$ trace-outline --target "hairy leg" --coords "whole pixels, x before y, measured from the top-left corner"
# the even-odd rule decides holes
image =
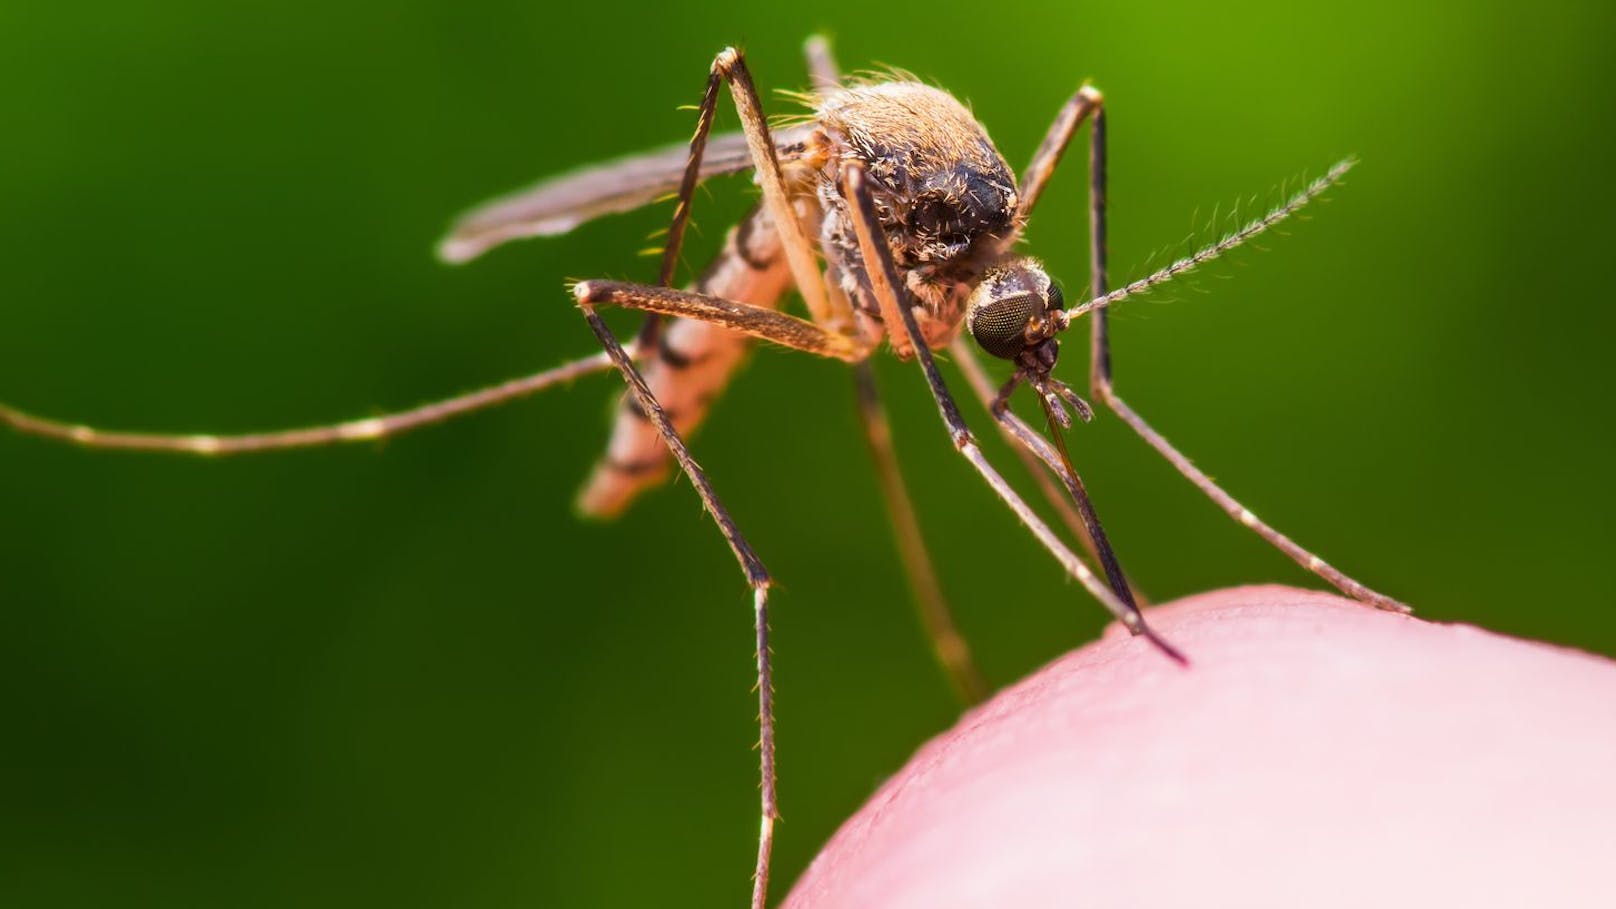
[[[1117,294],[1108,294],[1106,259],[1106,124],[1103,107],[1093,114],[1090,157],[1090,243],[1091,277],[1090,301],[1067,312],[1070,317],[1086,312],[1091,320],[1091,391],[1184,476],[1230,516],[1301,565],[1347,595],[1381,609],[1408,613],[1410,607],[1374,590],[1343,573],[1262,520],[1223,489],[1157,432],[1117,394],[1114,382],[1108,330],[1109,306],[1098,303],[1153,286],[1219,255],[1283,219],[1331,186],[1352,163],[1344,161],[1283,205],[1257,221],[1192,256],[1171,265],[1151,277],[1135,282]]]
[[[613,334],[589,303],[580,303],[585,319],[645,413],[681,467],[732,550],[753,593],[760,734],[760,833],[751,900],[751,909],[765,909],[775,820],[779,817],[776,794],[775,753],[772,675],[767,618],[767,591],[772,579],[719,499],[704,471],[695,461],[647,384]]]
[[[164,434],[114,431],[38,417],[0,403],[0,421],[23,433],[51,438],[87,447],[180,453],[207,456],[229,455],[364,441],[388,437],[522,397],[583,376],[613,368],[610,358],[603,351],[545,371],[411,409],[333,424],[269,432],[221,435],[209,434]],[[637,357],[638,348],[631,345],[625,356]]]
[[[901,287],[875,211],[875,206],[861,164],[845,164],[842,181],[845,193],[853,205],[853,221],[874,294],[882,301],[883,311],[895,311],[911,343],[955,447],[1056,560],[1131,632],[1142,635],[1171,658],[1183,662],[1185,658],[1149,628],[1139,611],[1125,603],[1070,550],[988,462],[970,432],[925,343],[911,307],[899,303],[896,290]]]

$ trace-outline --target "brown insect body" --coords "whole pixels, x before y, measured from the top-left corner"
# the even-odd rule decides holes
[[[863,335],[873,344],[890,334],[900,355],[909,354],[900,332],[885,325],[870,291],[851,223],[849,202],[843,194],[843,169],[849,160],[864,164],[893,260],[918,306],[917,317],[929,347],[944,348],[957,335],[970,293],[986,268],[1002,259],[1015,240],[1018,194],[1015,176],[983,128],[967,108],[947,92],[909,80],[852,85],[828,95],[817,108],[818,127],[809,139],[811,151],[795,168],[813,168],[820,241],[832,282],[854,305]]]
[[[958,336],[971,296],[985,273],[1002,274],[1007,251],[1017,237],[1018,192],[1014,174],[981,125],[963,104],[945,91],[910,80],[854,84],[827,94],[817,106],[814,125],[800,152],[793,147],[783,169],[795,211],[811,235],[817,230],[831,289],[853,302],[859,333],[873,350],[885,337],[902,358],[913,354],[901,333],[886,325],[870,289],[842,188],[843,169],[853,160],[867,168],[893,259],[917,305],[915,313],[928,346],[940,350]],[[645,379],[681,435],[695,432],[735,371],[750,338],[709,323],[674,318],[662,334],[656,356],[644,368]],[[616,418],[607,450],[577,500],[581,512],[605,518],[620,513],[643,491],[662,482],[668,476],[669,455],[655,428],[627,395]],[[790,280],[766,209],[748,215],[691,290],[774,309]],[[1040,269],[1024,282],[1049,286]]]
[[[1085,84],[1066,102],[1018,181],[973,115],[948,93],[897,75],[880,81],[843,82],[824,41],[813,38],[805,48],[817,95],[809,122],[771,131],[743,55],[728,47],[714,58],[691,143],[565,174],[481,207],[460,220],[438,250],[445,261],[464,262],[511,239],[564,233],[593,218],[638,207],[674,190],[677,199],[657,285],[594,279],[573,284],[572,294],[601,351],[543,371],[406,410],[327,425],[229,435],[121,432],[42,418],[0,403],[0,421],[22,432],[87,446],[214,456],[381,439],[610,369],[628,386],[608,449],[580,500],[583,511],[605,515],[619,511],[676,460],[732,551],[752,593],[759,728],[760,824],[751,909],[766,907],[777,801],[768,601],[771,578],[682,438],[698,425],[755,338],[852,365],[865,434],[899,542],[900,555],[939,661],[966,701],[979,700],[985,689],[944,600],[905,485],[868,359],[886,339],[899,357],[915,357],[955,449],[1051,556],[1124,626],[1181,664],[1186,658],[1149,629],[1067,451],[1060,429],[1091,417],[1092,408],[1054,375],[1059,335],[1081,317],[1089,319],[1093,395],[1229,515],[1305,568],[1359,601],[1405,613],[1408,607],[1355,581],[1255,516],[1148,425],[1114,389],[1106,318],[1109,306],[1190,272],[1272,228],[1339,180],[1353,162],[1344,161],[1263,216],[1188,256],[1113,291],[1106,283],[1106,146],[1103,96]],[[1062,155],[1084,122],[1089,122],[1090,278],[1086,301],[1069,309],[1041,264],[1012,250]],[[947,345],[1004,436],[1032,471],[1064,522],[1094,555],[1105,578],[1085,563],[993,467],[973,436],[930,350]],[[751,169],[757,173],[763,202],[729,233],[723,250],[686,292],[671,287],[695,188],[706,177]],[[622,306],[673,320],[648,322],[634,342],[621,344],[596,309]],[[1024,384],[1037,395],[1049,424],[1048,439],[1010,410],[1011,395]],[[964,325],[979,348],[1016,366],[997,393],[960,331]],[[723,86],[728,85],[744,133],[710,136]],[[794,286],[812,319],[779,312],[777,304]]]

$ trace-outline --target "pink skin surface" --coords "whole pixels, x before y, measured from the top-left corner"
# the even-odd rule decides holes
[[[1616,906],[1616,663],[1582,653],[1382,612],[1331,595],[1273,586],[1217,591],[1147,610],[1154,626],[1189,655],[1191,666],[1182,669],[1114,625],[1101,640],[1067,654],[967,715],[921,750],[847,821],[804,874],[785,903],[789,909],[1126,906]]]

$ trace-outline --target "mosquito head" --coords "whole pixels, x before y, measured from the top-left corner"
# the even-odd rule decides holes
[[[967,300],[966,324],[973,338],[988,354],[1013,361],[1036,373],[1046,373],[1055,364],[1059,346],[1054,336],[1065,327],[1063,318],[1064,302],[1061,292],[1037,261],[1030,259],[1018,259],[987,270]]]

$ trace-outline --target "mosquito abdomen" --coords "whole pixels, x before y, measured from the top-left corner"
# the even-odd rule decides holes
[[[646,382],[679,433],[686,437],[697,428],[745,355],[749,338],[709,323],[675,319],[661,329],[655,348],[645,354],[641,367]],[[666,447],[632,395],[624,395],[606,451],[578,496],[577,508],[586,517],[612,518],[628,507],[642,490],[666,480],[671,462]],[[693,286],[694,291],[772,309],[791,282],[791,273],[765,209],[757,208],[729,232],[723,249]]]

